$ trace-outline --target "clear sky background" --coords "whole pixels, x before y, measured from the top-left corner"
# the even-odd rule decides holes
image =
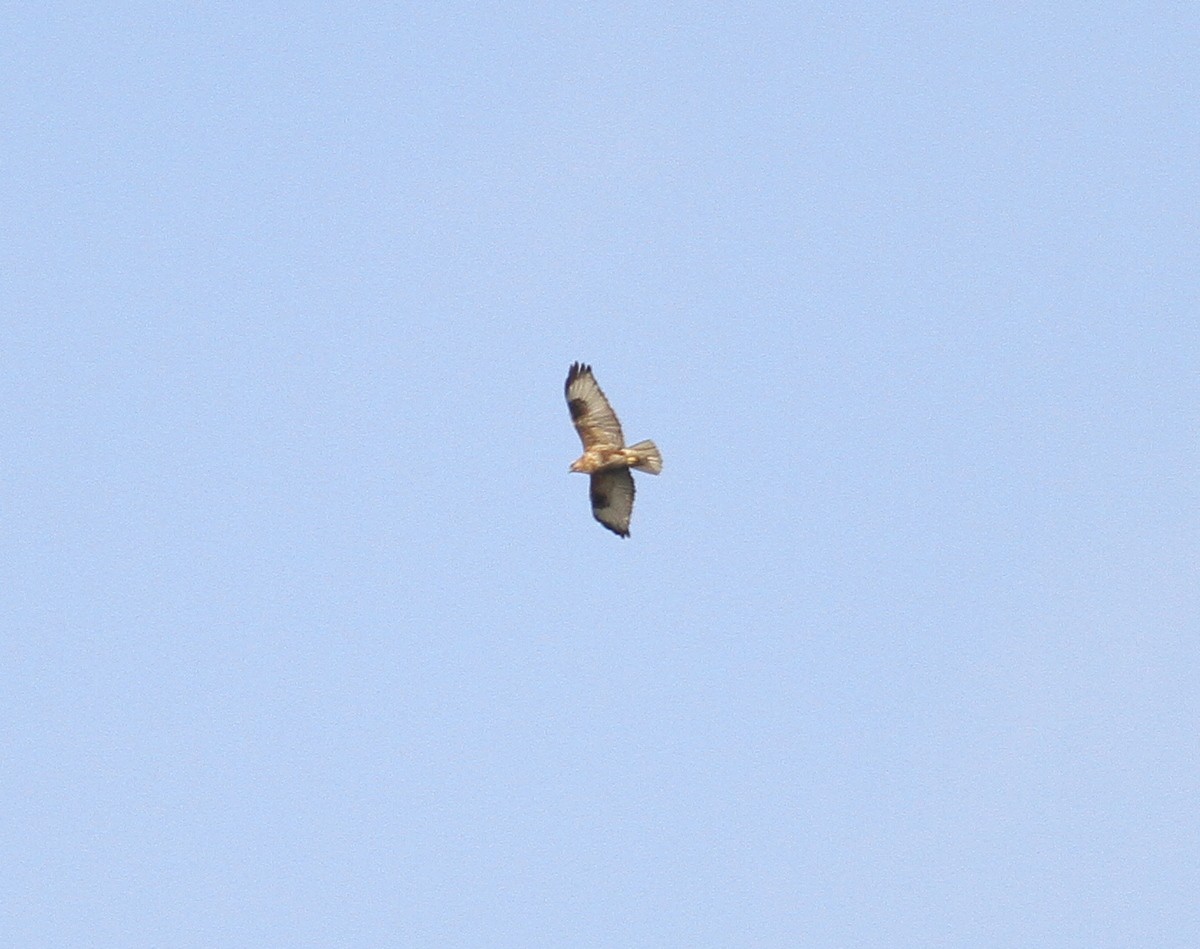
[[[14,3],[2,14],[0,589],[0,944],[17,947],[411,946],[610,947],[1189,947],[1200,945],[1200,60],[1200,14],[1194,4],[471,3]],[[661,478],[643,477],[628,541],[593,522],[561,387],[572,360],[591,362],[632,439],[655,438],[666,459]]]

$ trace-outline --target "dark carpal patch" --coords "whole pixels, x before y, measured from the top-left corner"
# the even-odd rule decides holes
[[[604,490],[600,489],[593,484],[590,488],[590,499],[594,508],[605,508],[609,506],[609,499],[608,495]]]
[[[584,399],[570,399],[568,403],[570,415],[573,421],[577,420],[587,413],[587,405]]]

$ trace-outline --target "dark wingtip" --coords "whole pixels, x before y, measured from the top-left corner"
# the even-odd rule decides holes
[[[592,371],[590,365],[576,361],[570,366],[564,387],[565,392],[569,391],[570,386],[579,378],[586,375],[589,375]]]
[[[595,520],[605,528],[623,539],[630,537],[630,532],[628,528],[623,530],[617,527],[615,527],[603,521],[599,517],[595,517]]]

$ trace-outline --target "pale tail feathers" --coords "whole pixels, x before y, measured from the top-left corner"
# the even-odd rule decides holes
[[[637,453],[638,459],[631,467],[657,476],[662,470],[662,458],[658,448],[653,441],[645,440],[631,446],[626,450]]]

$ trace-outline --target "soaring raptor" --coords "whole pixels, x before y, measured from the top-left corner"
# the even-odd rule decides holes
[[[620,423],[594,377],[590,366],[574,362],[569,370],[565,385],[565,394],[572,420],[583,444],[584,454],[571,464],[569,471],[590,474],[590,497],[594,519],[621,537],[628,537],[635,491],[631,467],[657,476],[662,469],[662,458],[654,442],[646,440],[626,448]]]

